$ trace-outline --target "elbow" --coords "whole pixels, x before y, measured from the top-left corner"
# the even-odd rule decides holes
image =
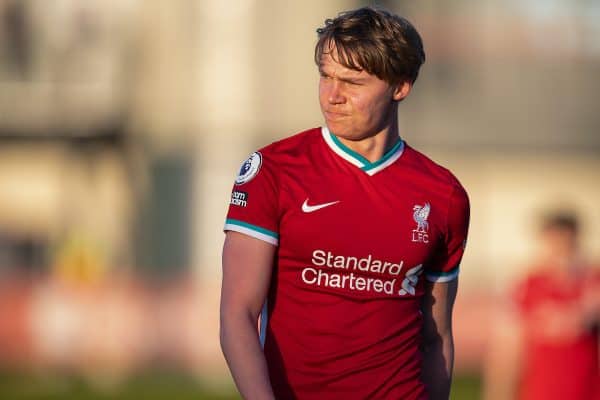
[[[427,352],[434,348],[438,348],[442,346],[443,340],[442,336],[436,332],[432,333],[426,333],[423,335],[422,342],[422,346],[424,351]]]
[[[220,319],[219,326],[219,340],[221,349],[224,354],[226,351],[226,342],[227,334],[228,330],[226,322],[223,319],[222,314]]]
[[[235,310],[225,309],[222,308],[220,313],[219,332],[219,338],[221,347],[224,352],[227,345],[228,339],[230,336],[231,332],[235,332],[236,319],[239,320],[239,317],[235,315]]]
[[[224,352],[224,348],[226,339],[227,328],[223,321],[222,317],[219,324],[219,339],[221,348]]]
[[[220,345],[223,352],[225,352],[232,337],[233,336],[248,329],[252,329],[256,326],[257,320],[253,320],[252,313],[248,310],[244,308],[222,307],[220,311],[219,336]]]
[[[235,332],[235,316],[233,311],[228,308],[222,307],[220,311],[219,326],[219,339],[221,348],[224,354],[226,352],[228,340],[231,332]]]
[[[449,347],[453,347],[453,335],[451,330],[445,330],[441,332],[437,330],[426,330],[423,332],[422,343],[422,347],[425,352],[432,351]]]

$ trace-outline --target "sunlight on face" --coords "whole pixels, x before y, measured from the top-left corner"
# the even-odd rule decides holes
[[[388,127],[397,116],[395,111],[398,98],[395,98],[395,87],[363,70],[357,71],[346,67],[337,61],[335,47],[332,47],[328,53],[324,53],[319,66],[320,77],[319,86],[319,96],[320,106],[329,130],[336,135],[347,140],[359,140],[376,135]]]

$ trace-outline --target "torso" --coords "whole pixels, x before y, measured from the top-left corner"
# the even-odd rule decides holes
[[[436,271],[429,268],[438,262],[444,247],[450,198],[453,191],[463,189],[450,174],[402,142],[384,156],[384,162],[371,164],[345,151],[326,129],[313,129],[260,150],[266,162],[271,162],[276,169],[279,188],[278,198],[279,244],[268,300],[267,326],[264,347],[273,386],[278,399],[364,399],[423,399],[426,395],[420,376],[420,331],[422,326],[420,304],[424,291],[425,275],[453,278],[458,270]]]

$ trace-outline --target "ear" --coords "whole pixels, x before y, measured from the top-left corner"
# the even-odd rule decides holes
[[[411,83],[407,81],[403,81],[395,86],[393,94],[393,100],[398,101],[400,101],[407,97],[410,92],[412,88],[412,83]]]

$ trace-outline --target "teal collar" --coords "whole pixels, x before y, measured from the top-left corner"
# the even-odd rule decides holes
[[[322,135],[325,141],[334,152],[342,158],[361,169],[366,173],[371,176],[392,164],[402,155],[404,148],[404,142],[402,139],[388,151],[384,154],[382,158],[374,162],[371,162],[361,155],[344,145],[335,135],[331,133],[327,127],[322,127]]]

